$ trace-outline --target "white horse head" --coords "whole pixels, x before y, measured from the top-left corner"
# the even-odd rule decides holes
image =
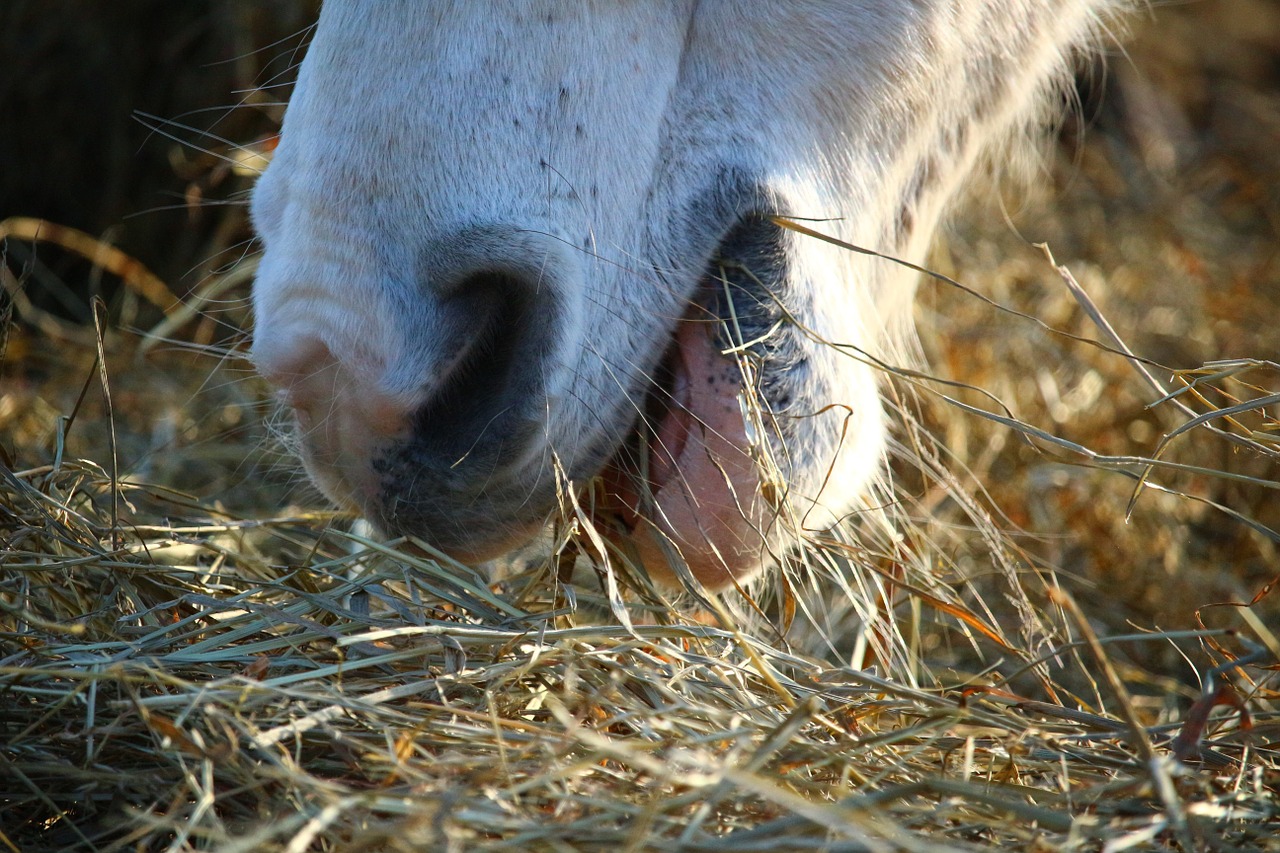
[[[558,502],[561,477],[580,487],[603,473],[597,498],[622,521],[650,573],[670,579],[667,559],[675,553],[709,587],[723,586],[768,564],[797,532],[831,524],[856,507],[882,464],[884,429],[872,359],[904,332],[913,280],[898,267],[779,227],[777,216],[806,221],[841,240],[919,262],[943,209],[987,151],[1025,128],[1067,67],[1070,51],[1088,39],[1107,0],[533,0],[521,3],[327,0],[300,74],[274,161],[256,188],[252,214],[266,247],[255,292],[255,362],[295,411],[307,469],[330,498],[361,511],[386,533],[414,533],[465,559],[483,559],[514,547],[543,527]]]

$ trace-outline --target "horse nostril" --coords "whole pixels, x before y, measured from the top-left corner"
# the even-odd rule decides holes
[[[446,305],[462,327],[428,389],[428,395],[414,416],[416,431],[423,440],[443,453],[464,453],[507,431],[500,423],[509,412],[526,407],[539,384],[538,377],[550,338],[551,318],[534,314],[538,295],[538,284],[507,272],[484,272],[471,274],[453,288]]]

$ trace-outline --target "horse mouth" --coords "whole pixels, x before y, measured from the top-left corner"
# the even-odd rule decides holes
[[[727,586],[758,569],[765,561],[772,508],[762,499],[759,448],[753,441],[751,398],[747,353],[729,343],[735,336],[727,333],[730,299],[724,282],[708,278],[676,326],[665,351],[652,373],[636,425],[601,475],[604,493],[597,507],[617,519],[630,543],[651,576],[667,583],[674,579],[672,560],[683,560],[698,579],[711,588]]]
[[[701,333],[709,335],[714,333],[688,328],[694,324],[709,326],[719,322],[701,300],[694,303],[679,321],[662,356],[648,378],[648,387],[640,404],[637,421],[603,473],[607,493],[618,500],[617,512],[629,531],[633,530],[647,510],[652,511],[652,502],[672,478],[679,475],[677,464],[684,454],[692,430],[699,426],[693,395],[692,361],[686,348],[698,346],[689,336]]]

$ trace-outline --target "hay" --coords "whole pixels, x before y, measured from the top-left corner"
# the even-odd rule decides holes
[[[891,544],[863,536],[855,549],[828,541],[826,565],[872,575],[861,591],[845,586],[867,635],[887,625],[891,640],[841,652],[840,619],[809,621],[809,641],[761,597],[755,617],[701,625],[687,608],[635,604],[628,623],[609,624],[616,597],[558,585],[560,560],[534,561],[492,586],[417,541],[379,542],[348,532],[348,520],[317,512],[236,513],[166,487],[142,485],[113,467],[72,453],[78,434],[90,430],[100,451],[112,411],[137,429],[152,417],[135,406],[106,405],[95,362],[106,355],[116,396],[150,369],[129,358],[156,340],[115,337],[111,346],[61,358],[71,420],[46,422],[51,445],[25,419],[9,422],[9,435],[28,438],[0,471],[0,699],[5,735],[0,755],[0,843],[16,850],[708,849],[1119,849],[1156,843],[1186,849],[1266,849],[1280,819],[1280,722],[1271,680],[1277,640],[1242,602],[1244,634],[1222,629],[1134,632],[1099,639],[1064,589],[1025,593],[1041,633],[1009,631],[947,555],[945,513],[904,514],[896,531],[910,544],[891,572],[875,572]],[[1203,404],[1213,386],[1231,384],[1232,406],[1186,421],[1199,432],[1219,421],[1260,454],[1274,451],[1262,382],[1277,383],[1273,364],[1239,362],[1185,374]],[[1129,691],[1172,682],[1113,650],[1169,646],[1202,660],[1201,644],[1216,661],[1197,700],[1185,710]],[[249,420],[261,409],[261,388],[241,378],[225,378],[195,373],[232,402],[174,383],[179,409],[243,407]],[[184,444],[205,470],[248,456],[240,434],[200,417]],[[1061,452],[1073,446],[1020,420],[989,416]],[[919,646],[918,638],[951,633],[964,640],[958,648]],[[1137,479],[1157,459],[1116,462]],[[917,434],[917,465],[931,458],[927,434]],[[903,373],[923,395],[930,377]],[[1258,406],[1241,403],[1240,389],[1253,387]],[[814,593],[828,602],[842,598],[829,587]],[[838,661],[879,661],[869,669]]]
[[[737,632],[697,625],[579,626],[563,611],[521,606],[462,571],[413,554],[412,546],[369,542],[304,517],[242,519],[198,513],[171,493],[120,483],[92,463],[67,461],[22,472],[1,471],[4,654],[0,667],[4,844],[15,850],[277,850],[566,849],[847,850],[1094,847],[1184,842],[1183,849],[1261,849],[1271,844],[1280,815],[1280,716],[1273,710],[1241,714],[1275,700],[1265,687],[1211,724],[1186,765],[1168,755],[1178,723],[1148,725],[1102,709],[1024,700],[1001,689],[921,690],[861,670],[835,666]],[[1187,643],[1201,637],[1231,644],[1222,631],[1142,635],[1148,643]],[[144,502],[168,509],[147,518],[123,508]],[[1127,695],[1117,681],[1107,702],[1124,707]]]

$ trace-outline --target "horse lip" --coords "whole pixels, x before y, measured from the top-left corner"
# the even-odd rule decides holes
[[[682,324],[699,321],[695,317],[714,318],[707,306],[712,295],[704,284],[671,331],[665,348],[648,377],[637,419],[606,463],[601,473],[606,493],[612,498],[618,498],[619,506],[607,501],[606,509],[616,511],[629,529],[635,526],[644,503],[659,492],[675,473],[674,466],[662,463],[665,457],[679,459],[688,436],[685,430],[671,428],[671,423],[685,421],[692,416],[689,410],[690,378],[681,357],[679,339]]]
[[[690,323],[715,328],[716,348],[722,351],[743,345],[742,339],[769,338],[778,319],[778,300],[764,280],[754,274],[734,275],[729,270],[758,268],[766,278],[781,277],[780,253],[774,242],[781,233],[770,214],[753,208],[739,213],[725,232],[683,314],[672,329],[665,349],[654,367],[638,419],[601,473],[606,493],[621,499],[622,507],[614,507],[628,528],[635,529],[642,507],[678,474],[672,461],[681,459],[687,441],[693,378],[681,352],[680,336]]]
[[[689,367],[682,351],[681,340],[684,324],[700,322],[695,316],[709,317],[705,298],[707,294],[702,292],[704,298],[693,301],[672,332],[666,349],[654,370],[652,382],[645,396],[641,417],[633,431],[636,448],[647,455],[640,460],[647,463],[646,476],[655,495],[676,473],[667,460],[680,458],[688,437],[687,430],[682,428],[691,418],[691,380]]]

